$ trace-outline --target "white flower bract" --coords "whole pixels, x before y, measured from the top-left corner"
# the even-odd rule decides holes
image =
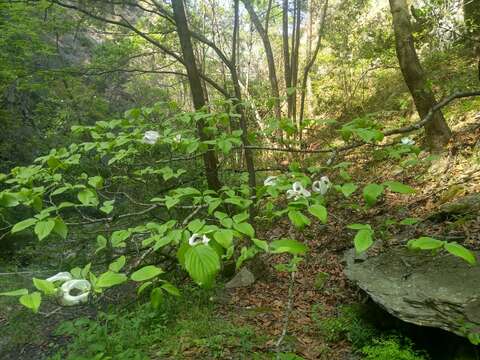
[[[46,279],[46,281],[54,283],[53,282],[59,281],[62,282],[62,283],[67,281],[72,280],[72,275],[68,272],[59,272],[59,273]]]
[[[277,177],[275,176],[271,176],[267,177],[264,181],[264,186],[274,186],[276,185],[276,181]]]
[[[293,189],[287,190],[286,195],[287,195],[287,199],[291,199],[292,197],[295,201],[302,197],[310,197],[311,195],[310,191],[306,190],[300,182],[296,182],[292,184],[292,188]]]
[[[317,193],[321,193],[319,194],[324,195],[327,193],[331,186],[331,183],[328,177],[326,176],[324,176],[319,179],[321,180],[314,181],[312,185],[312,190]]]
[[[91,286],[90,282],[84,279],[74,279],[66,282],[61,286],[60,291],[60,296],[58,300],[61,306],[73,306],[78,305],[82,303],[86,303],[90,294]],[[71,295],[70,292],[75,289],[79,291],[79,295]]]
[[[401,144],[404,145],[414,145],[415,143],[416,142],[412,139],[408,137],[403,137],[401,140]]]
[[[189,244],[190,246],[194,246],[198,245],[202,243],[205,245],[207,245],[208,244],[210,240],[206,235],[202,235],[194,233],[189,239]]]
[[[160,136],[158,132],[156,131],[146,131],[143,138],[143,141],[148,144],[152,145],[156,143]]]

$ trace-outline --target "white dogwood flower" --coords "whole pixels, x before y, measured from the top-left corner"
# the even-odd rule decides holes
[[[73,306],[78,305],[82,303],[86,303],[90,294],[91,286],[90,282],[84,279],[75,279],[64,282],[60,289],[60,296],[58,300],[61,306]],[[71,295],[72,290],[77,290],[79,293],[76,295]]]
[[[189,239],[189,244],[190,246],[194,246],[198,245],[202,243],[205,245],[207,245],[208,244],[210,240],[206,235],[202,235],[194,233]]]
[[[271,176],[267,177],[264,181],[264,186],[274,186],[276,185],[276,181],[277,177],[275,176]]]
[[[152,145],[156,143],[160,136],[158,132],[156,131],[146,131],[143,138],[143,141],[148,144]]]
[[[401,144],[404,145],[410,145],[410,146],[415,144],[415,141],[412,139],[408,137],[405,137],[401,139]]]
[[[327,193],[331,186],[331,183],[328,177],[326,176],[324,176],[319,179],[321,180],[314,181],[312,185],[312,190],[317,193],[321,193],[319,194],[324,195]]]
[[[55,275],[46,279],[46,281],[54,283],[53,282],[59,281],[62,283],[67,281],[72,280],[72,275],[68,272],[60,272]]]
[[[310,197],[311,195],[310,191],[306,190],[300,182],[296,182],[292,184],[292,189],[291,189],[286,192],[287,198],[288,199],[292,198],[295,200],[297,200],[302,197]]]

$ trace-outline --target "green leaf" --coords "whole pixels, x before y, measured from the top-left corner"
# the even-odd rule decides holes
[[[357,253],[361,253],[367,250],[373,243],[373,231],[369,229],[363,229],[358,231],[354,239],[354,245],[357,252]]]
[[[33,278],[33,283],[35,287],[46,295],[52,295],[56,294],[56,289],[53,283],[49,281],[42,279]]]
[[[324,224],[327,222],[327,210],[324,206],[319,204],[317,204],[310,206],[308,209],[309,212],[316,217]]]
[[[393,192],[404,194],[410,194],[415,193],[415,190],[411,187],[400,182],[396,181],[388,181],[383,184],[386,186]]]
[[[88,181],[88,184],[92,187],[96,189],[99,189],[103,187],[104,181],[102,177],[100,176],[93,176],[95,177],[90,177]]]
[[[31,218],[24,220],[17,223],[12,227],[11,232],[12,234],[15,233],[19,232],[33,225],[37,222],[37,219],[35,218]]]
[[[137,291],[137,295],[139,295],[148,287],[154,283],[150,281],[148,281],[143,283],[142,284],[142,285],[138,287]]]
[[[40,241],[44,239],[46,237],[51,233],[55,226],[55,221],[51,219],[49,219],[42,221],[38,221],[35,226],[34,231]]]
[[[93,190],[89,189],[85,189],[81,191],[77,194],[77,196],[78,200],[84,205],[98,205],[98,200],[96,194]]]
[[[68,233],[68,229],[62,218],[58,217],[55,220],[55,224],[53,230],[53,231],[59,235],[64,239],[66,239]]]
[[[233,230],[222,229],[217,231],[216,231],[213,236],[216,242],[224,248],[227,249],[231,246],[233,245]]]
[[[116,248],[119,247],[124,247],[126,246],[125,241],[126,240],[130,237],[131,233],[130,231],[126,230],[119,230],[113,232],[111,238],[111,243],[112,247]]]
[[[138,282],[149,280],[165,272],[161,269],[153,265],[149,265],[143,267],[132,274],[131,277],[132,280]]]
[[[249,218],[249,214],[247,212],[243,212],[239,214],[233,216],[233,221],[237,223],[241,223],[245,221]]]
[[[306,225],[310,225],[311,221],[301,212],[297,210],[291,210],[288,212],[288,216],[291,221],[293,225],[299,229],[303,229]]]
[[[104,236],[100,235],[98,235],[96,241],[97,239],[97,247],[95,251],[95,253],[96,253],[106,248],[107,244],[107,240]]]
[[[427,250],[432,250],[440,248],[445,244],[445,242],[440,240],[429,237],[419,237],[421,238],[413,239],[408,241],[407,245],[410,249]]]
[[[14,290],[11,291],[5,292],[0,293],[0,296],[19,296],[28,294],[28,290],[24,288],[20,289]]]
[[[178,197],[174,197],[166,196],[165,201],[165,206],[169,209],[173,207],[180,202],[180,198]]]
[[[447,251],[453,255],[463,259],[471,265],[475,265],[477,260],[475,256],[472,252],[461,245],[455,242],[451,242],[449,243],[445,243],[444,247]]]
[[[249,223],[245,222],[241,223],[233,223],[233,228],[239,232],[252,238],[255,236],[255,231],[253,227]]]
[[[381,185],[373,183],[366,185],[363,191],[363,196],[365,200],[365,201],[369,206],[373,206],[377,201],[378,199],[382,194],[385,188]]]
[[[150,299],[151,304],[154,309],[158,309],[160,306],[162,302],[162,297],[163,293],[161,288],[157,287],[151,290]]]
[[[100,207],[100,211],[101,211],[106,214],[110,214],[113,211],[114,207],[113,205],[114,201],[115,200],[110,200],[112,201],[106,201],[104,202],[102,207]]]
[[[41,303],[41,293],[39,292],[34,292],[34,293],[22,295],[19,299],[20,303],[26,307],[30,309],[35,313],[37,313]]]
[[[347,228],[354,230],[372,230],[371,226],[368,224],[362,224],[354,223],[356,224],[351,224],[347,225]]]
[[[340,189],[343,195],[347,198],[351,196],[358,188],[358,186],[352,183],[346,183],[341,186]]]
[[[119,272],[124,266],[126,262],[126,259],[124,255],[121,256],[109,265],[109,270],[113,271],[114,272]]]
[[[259,248],[266,252],[270,251],[269,250],[269,246],[267,242],[262,240],[256,239],[252,239],[252,242]]]
[[[202,228],[205,224],[205,222],[204,221],[199,219],[195,219],[188,224],[187,227],[192,233],[198,233]]]
[[[126,280],[127,282],[127,277],[125,274],[112,272],[113,271],[108,271],[100,275],[95,285],[99,288],[107,288],[124,283]]]
[[[185,268],[193,280],[200,286],[208,286],[212,284],[216,275],[220,269],[220,261],[219,256],[214,249],[207,245],[197,245],[199,246],[190,247],[185,254]]]
[[[308,249],[307,246],[295,240],[291,239],[279,239],[281,240],[276,240],[270,243],[269,247],[272,253],[289,253],[293,255],[301,255],[305,254]]]
[[[181,295],[179,290],[178,289],[178,288],[173,285],[169,283],[166,283],[162,285],[161,288],[171,295],[176,296],[178,296],[177,297]]]

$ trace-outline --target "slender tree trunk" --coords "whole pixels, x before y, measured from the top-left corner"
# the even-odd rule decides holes
[[[282,11],[282,31],[283,49],[284,71],[284,77],[287,96],[287,113],[289,118],[291,118],[292,110],[292,97],[290,93],[292,85],[291,70],[290,61],[291,61],[290,57],[289,30],[289,0],[283,0]]]
[[[240,125],[242,132],[241,138],[242,142],[245,147],[244,152],[248,175],[251,198],[254,197],[256,193],[256,177],[252,150],[248,148],[249,144],[248,135],[248,129],[246,113],[242,101],[242,95],[237,69],[237,57],[239,29],[239,0],[234,0],[234,27],[232,41],[232,51],[230,67],[232,80],[236,98],[234,102],[236,106],[236,109],[240,115]],[[253,221],[254,209],[253,204],[250,208],[250,216]]]
[[[299,120],[299,124],[300,133],[299,135],[301,141],[302,135],[301,127],[303,122],[305,109],[305,103],[307,88],[307,83],[310,71],[315,62],[321,47],[321,42],[323,35],[328,5],[328,0],[325,0],[323,5],[321,14],[319,27],[318,32],[318,37],[316,45],[304,69],[303,74],[301,86],[300,105]]]
[[[480,81],[480,0],[464,0],[464,16],[466,25],[470,32],[473,44],[473,51],[478,63],[478,77]]]
[[[268,35],[265,30],[252,5],[251,0],[242,0],[242,4],[243,3],[258,33],[262,40],[264,47],[267,59],[269,74],[269,78],[271,89],[271,93],[274,100],[274,107],[275,115],[279,120],[281,117],[280,100],[280,96],[277,77],[276,70],[275,62],[273,52],[270,41]]]
[[[201,80],[196,63],[186,16],[183,0],[172,0],[172,7],[177,30],[182,50],[185,66],[188,76],[193,103],[195,109],[200,110],[204,108],[206,104],[204,91],[203,90]],[[203,156],[204,163],[208,185],[211,189],[218,190],[221,186],[218,176],[218,162],[213,148],[210,145],[208,150]],[[204,133],[204,122],[200,119],[197,123],[197,129],[199,137],[202,141],[208,140],[208,136]]]
[[[240,125],[242,132],[242,142],[245,147],[249,147],[248,134],[248,129],[247,120],[244,107],[242,103],[242,95],[237,69],[237,48],[239,28],[239,0],[234,0],[234,28],[232,42],[232,51],[230,68],[231,72],[231,76],[234,88],[236,100],[235,98],[236,109],[240,115]],[[249,185],[251,189],[251,196],[255,195],[256,181],[254,162],[252,151],[251,149],[245,148],[245,160],[249,177]]]
[[[422,68],[414,46],[414,42],[412,34],[412,28],[406,0],[389,0],[393,21],[397,55],[402,73],[406,84],[413,98],[418,113],[421,118],[425,117],[429,111],[436,103],[435,97],[427,82],[425,74]],[[431,121],[425,125],[426,140],[429,147],[435,150],[438,150],[444,147],[451,137],[451,132],[445,120],[441,111],[436,111]]]
[[[292,81],[292,85],[291,114],[294,124],[296,123],[297,109],[297,90],[298,80],[299,58],[299,49],[301,34],[301,10],[302,0],[295,0],[295,9],[294,14],[295,18],[294,25],[294,32],[292,35],[292,53],[291,66],[292,76],[291,74]]]

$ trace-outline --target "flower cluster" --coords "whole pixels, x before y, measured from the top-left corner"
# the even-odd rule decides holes
[[[311,192],[303,187],[303,186],[300,182],[296,182],[292,184],[292,189],[287,190],[287,199],[292,199],[297,200],[303,197],[311,197]],[[314,181],[312,185],[312,191],[316,193],[320,193],[321,195],[325,195],[331,187],[331,183],[327,176],[322,176],[320,180]]]
[[[160,136],[158,132],[156,131],[146,131],[143,138],[143,142],[144,142],[151,145],[155,144],[158,140]]]
[[[87,303],[91,288],[91,285],[89,281],[84,279],[73,279],[71,274],[67,272],[61,272],[45,280],[53,283],[57,282],[62,284],[58,291],[57,295],[59,304],[63,306],[73,306],[78,305],[82,303]],[[72,290],[77,290],[79,294],[75,295],[71,295]]]

